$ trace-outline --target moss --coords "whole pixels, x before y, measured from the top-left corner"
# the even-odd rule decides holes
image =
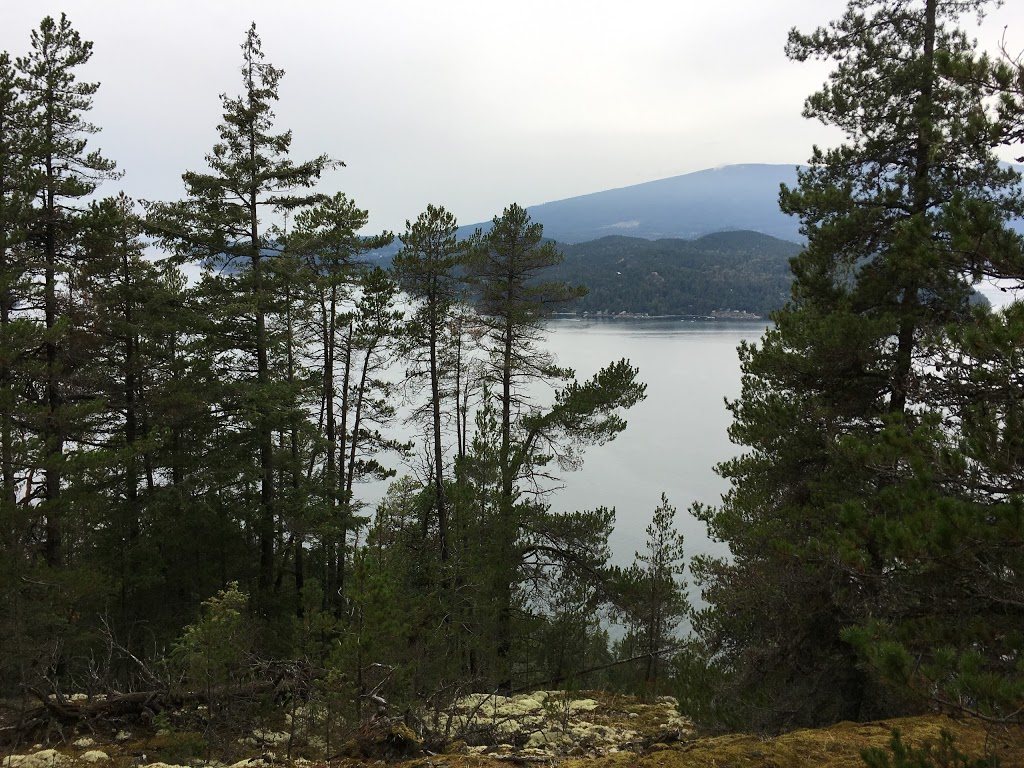
[[[957,736],[957,744],[962,751],[973,754],[983,754],[987,731],[976,721],[955,721],[945,717],[927,716],[863,724],[841,723],[828,728],[797,731],[770,739],[750,735],[736,734],[698,739],[642,755],[618,753],[599,758],[567,761],[562,768],[703,768],[850,768],[865,768],[859,752],[867,746],[886,747],[893,727],[899,727],[907,744],[921,745],[929,741],[937,742],[942,728],[948,729]],[[1024,765],[1024,737],[1018,732],[1013,741],[1004,740],[1000,745],[1003,765]]]

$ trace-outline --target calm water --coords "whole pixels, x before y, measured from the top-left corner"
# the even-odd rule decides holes
[[[609,363],[625,357],[639,370],[639,379],[647,384],[647,399],[626,413],[628,428],[610,443],[587,450],[581,470],[564,474],[562,486],[547,497],[554,510],[568,511],[606,506],[616,508],[616,527],[611,542],[614,561],[625,566],[632,562],[634,552],[646,544],[645,530],[663,491],[677,510],[677,525],[684,534],[687,558],[704,552],[725,553],[725,546],[708,540],[704,524],[687,514],[692,502],[716,503],[728,485],[712,471],[715,464],[736,455],[739,449],[727,439],[730,417],[723,400],[739,396],[740,374],[736,348],[742,340],[756,340],[764,333],[765,322],[726,322],[667,320],[557,320],[550,321],[547,348],[554,352],[562,366],[572,367],[581,382]],[[372,508],[385,492],[386,483],[364,484],[358,494]],[[409,431],[409,440],[418,436]]]
[[[627,357],[647,385],[647,399],[626,413],[628,428],[612,442],[588,450],[581,470],[565,475],[563,488],[553,494],[553,509],[585,509],[605,505],[617,509],[616,528],[611,544],[616,562],[631,563],[634,551],[645,546],[645,529],[663,491],[678,510],[677,524],[685,535],[687,557],[704,552],[724,553],[724,545],[709,541],[704,525],[686,512],[693,502],[716,503],[728,484],[713,472],[714,464],[737,455],[739,449],[728,440],[727,431],[731,419],[723,400],[739,396],[740,374],[736,348],[742,340],[758,340],[765,329],[765,322],[698,322],[675,320],[565,320],[551,321],[549,346],[563,364],[574,368],[581,381],[609,362]]]

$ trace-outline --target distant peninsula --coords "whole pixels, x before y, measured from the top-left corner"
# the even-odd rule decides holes
[[[587,242],[560,246],[566,256],[564,262],[549,269],[546,279],[585,285],[589,293],[568,309],[597,316],[642,315],[656,316],[673,315],[712,317],[719,319],[758,319],[783,306],[789,297],[791,278],[788,261],[801,250],[799,244],[751,231],[733,231],[709,234],[693,240],[673,239],[650,240],[632,237],[610,236]]]

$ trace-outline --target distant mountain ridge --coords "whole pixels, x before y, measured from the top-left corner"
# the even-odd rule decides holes
[[[797,184],[797,170],[806,166],[776,164],[735,164],[526,207],[533,220],[544,225],[544,236],[565,244],[584,242],[611,235],[621,235],[653,240],[670,238],[693,239],[710,233],[730,231],[754,231],[784,240],[803,242],[798,219],[779,211],[778,200],[781,184],[792,187]],[[462,227],[460,233],[467,237],[477,228],[489,229],[490,222]],[[1011,222],[1013,229],[1024,233],[1024,219]],[[1019,172],[1024,172],[1024,165],[1008,164]]]
[[[800,240],[798,219],[782,214],[778,207],[779,184],[795,185],[797,165],[744,164],[725,166],[527,207],[533,221],[543,224],[545,237],[567,244],[583,242],[611,235],[621,235],[653,240],[670,238],[691,239],[715,232],[741,230],[758,232],[780,239],[794,241]],[[489,229],[489,222],[461,227],[461,234],[468,235],[477,228]]]
[[[779,211],[778,200],[781,185],[796,186],[798,169],[805,166],[781,164],[736,164],[703,170],[629,186],[601,191],[526,207],[533,221],[543,225],[545,237],[567,245],[615,235],[653,240],[666,239],[693,239],[717,232],[750,231],[793,242],[803,242],[798,219]],[[489,230],[491,221],[460,226],[458,236],[470,237],[476,229]],[[397,240],[391,247],[374,252],[377,258],[388,261],[401,245]],[[1011,226],[1024,232],[1024,220],[1015,220]],[[1014,165],[1017,171],[1024,171],[1024,166]]]

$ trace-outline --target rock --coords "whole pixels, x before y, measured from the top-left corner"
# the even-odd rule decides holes
[[[572,712],[586,711],[592,711],[598,708],[599,704],[596,700],[590,699],[580,699],[571,701],[569,707]]]
[[[27,755],[13,755],[6,757],[0,765],[4,768],[54,768],[68,762],[69,758],[53,749],[48,749]]]
[[[89,763],[93,763],[106,762],[110,760],[110,758],[108,754],[100,750],[89,750],[80,755],[79,759]]]
[[[525,747],[529,749],[542,749],[548,752],[555,751],[572,740],[563,733],[553,730],[543,730],[532,733],[527,741]]]
[[[289,733],[258,729],[253,732],[251,736],[241,739],[240,743],[250,746],[260,747],[267,746],[286,746],[290,738]]]
[[[115,736],[115,741],[122,742],[131,740],[134,737],[131,733],[125,730],[119,730]]]
[[[90,747],[95,745],[95,741],[89,737],[83,737],[76,740],[71,744],[76,747],[81,748],[85,748]]]
[[[504,700],[499,706],[495,707],[494,714],[495,717],[518,717],[536,714],[543,711],[543,704],[538,700],[528,696],[520,696]]]

